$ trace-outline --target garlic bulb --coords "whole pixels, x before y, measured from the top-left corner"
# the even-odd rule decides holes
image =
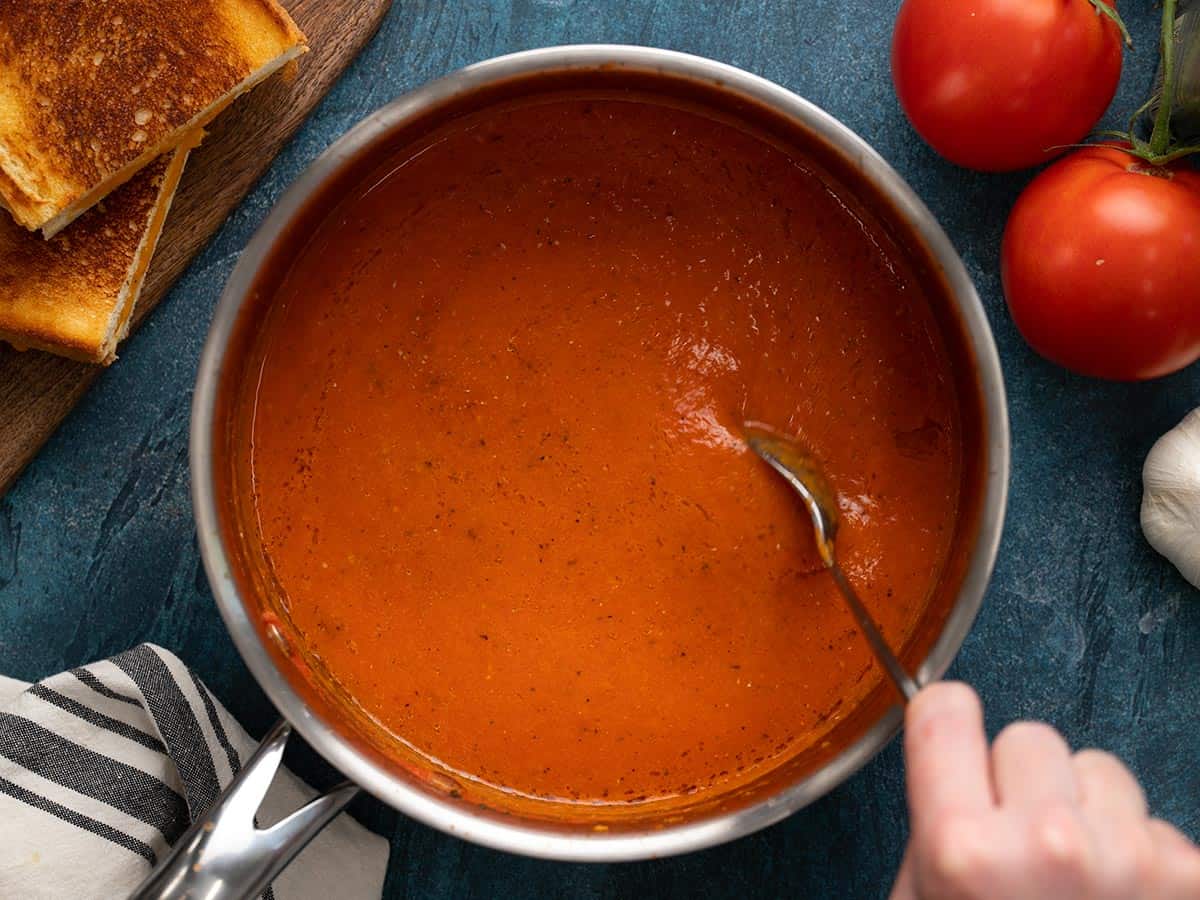
[[[1143,499],[1141,509],[1141,525],[1146,538],[1155,549],[1173,563],[1191,584],[1200,587],[1200,408],[1184,418],[1182,422],[1156,442],[1146,459],[1143,472]]]

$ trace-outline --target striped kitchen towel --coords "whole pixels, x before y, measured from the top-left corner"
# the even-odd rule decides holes
[[[180,659],[158,646],[143,644],[116,657],[54,676],[32,685],[0,677],[0,899],[123,898],[146,877],[154,863],[189,826],[192,817],[208,809],[256,746],[254,742]],[[389,845],[343,813],[294,860],[268,891],[278,900],[375,898],[381,896]],[[315,795],[312,789],[282,768],[260,811],[259,826],[271,825]]]

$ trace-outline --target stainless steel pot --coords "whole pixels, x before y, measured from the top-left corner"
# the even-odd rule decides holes
[[[215,466],[222,434],[218,413],[220,383],[238,360],[231,358],[231,340],[261,267],[281,235],[305,210],[309,200],[366,148],[387,140],[404,126],[479,90],[537,74],[590,72],[600,81],[615,72],[637,72],[670,83],[688,82],[782,117],[823,144],[891,207],[943,281],[959,326],[961,349],[978,383],[981,437],[973,452],[981,454],[977,519],[944,624],[916,671],[921,682],[943,676],[978,612],[994,562],[1004,515],[1009,467],[1009,429],[999,361],[984,311],[963,265],[943,230],[905,182],[870,146],[827,113],[778,85],[724,64],[676,52],[631,46],[583,45],[521,52],[476,64],[413,91],[368,117],[324,153],[287,191],[243,253],[218,305],[202,358],[194,398],[191,432],[192,493],[201,552],[220,613],[250,670],[282,714],[324,758],[357,785],[407,816],[463,839],[510,852],[549,859],[599,862],[643,859],[687,852],[732,840],[772,824],[821,797],[865,764],[899,730],[900,712],[886,703],[849,743],[815,769],[771,788],[769,794],[712,806],[691,816],[602,831],[517,815],[495,815],[456,798],[454,791],[389,764],[385,756],[368,748],[307,691],[277,634],[263,626],[259,608],[236,576],[227,531],[222,529],[220,488]],[[244,783],[236,812],[221,806],[180,845],[179,858],[169,861],[143,896],[171,896],[186,880],[207,876],[209,886],[226,887],[240,877],[246,890],[257,890],[311,835],[313,822],[327,820],[349,795],[303,815],[285,841],[256,839],[248,819]],[[214,840],[232,815],[241,836],[232,844]],[[277,730],[262,757],[274,766],[281,739]],[[274,855],[274,863],[246,862],[245,853]]]

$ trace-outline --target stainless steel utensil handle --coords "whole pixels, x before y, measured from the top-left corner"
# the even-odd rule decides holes
[[[347,781],[268,828],[258,829],[254,819],[280,765],[291,726],[282,720],[269,732],[248,762],[222,793],[211,810],[197,820],[131,896],[132,900],[244,900],[258,896],[303,848],[353,799],[359,789]]]
[[[909,675],[893,652],[841,568],[836,562],[830,562],[830,571],[879,662],[885,669],[906,703],[912,700],[920,690],[914,679]]]

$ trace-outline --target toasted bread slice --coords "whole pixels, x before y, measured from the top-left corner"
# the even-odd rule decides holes
[[[275,0],[0,0],[0,202],[22,226],[50,237],[156,157],[174,148],[188,133],[204,125],[234,99],[304,52],[304,36]]]
[[[0,215],[0,338],[21,349],[36,348],[83,361],[107,364],[114,360],[116,347],[129,331],[130,318],[190,149],[197,142],[198,134],[170,154],[160,157],[83,215],[68,231],[47,240],[16,225],[7,215]]]

